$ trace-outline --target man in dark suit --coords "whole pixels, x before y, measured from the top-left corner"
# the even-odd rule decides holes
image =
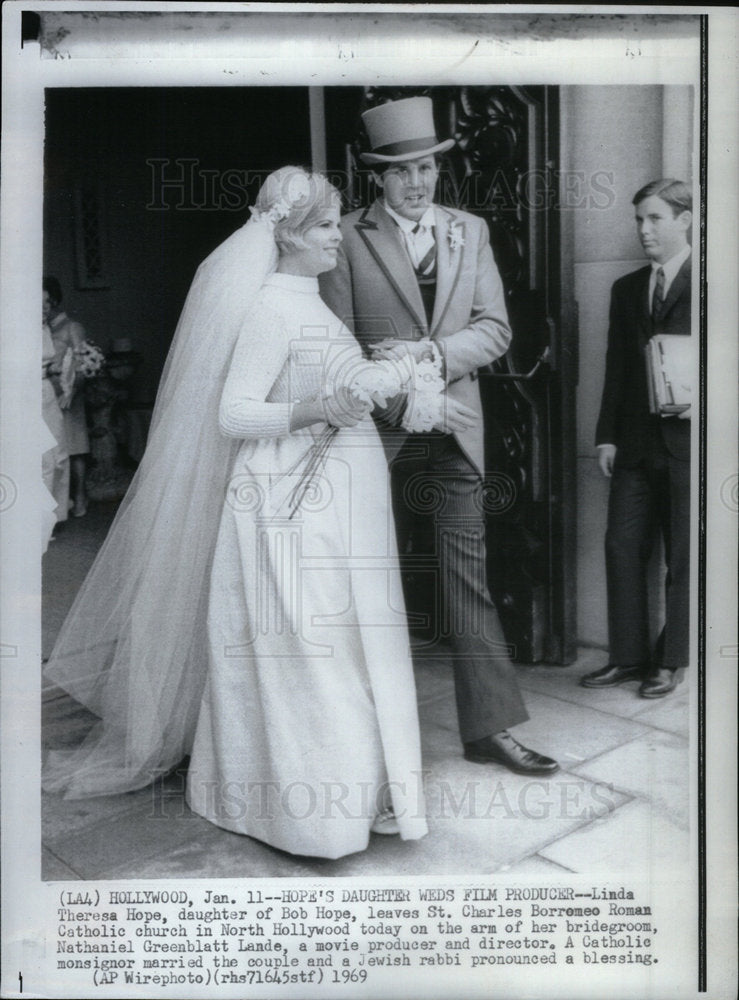
[[[658,698],[672,692],[689,660],[690,463],[690,409],[666,418],[649,412],[645,345],[654,334],[691,335],[691,249],[687,237],[691,222],[692,198],[686,183],[664,178],[644,186],[633,199],[639,236],[650,265],[619,279],[612,288],[605,383],[596,434],[600,469],[611,479],[606,546],[610,664],[580,679],[584,687],[606,687],[637,679],[641,697]],[[667,570],[665,594],[665,623],[652,655],[649,640],[647,569],[657,527],[662,532]]]
[[[384,104],[363,113],[373,151],[362,156],[373,168],[380,195],[373,205],[344,217],[337,267],[321,277],[321,292],[329,307],[347,323],[368,352],[377,357],[398,358],[408,353],[417,359],[439,351],[446,385],[445,413],[431,432],[407,434],[391,406],[380,426],[390,465],[393,508],[401,556],[411,549],[432,561],[437,587],[437,637],[445,640],[453,663],[458,720],[466,759],[482,763],[495,762],[523,774],[549,774],[558,770],[557,762],[521,745],[507,730],[528,718],[495,610],[486,587],[483,505],[483,425],[477,370],[504,354],[511,340],[502,285],[493,258],[486,224],[476,216],[432,203],[439,170],[436,156],[455,143],[436,139],[430,98],[417,97]]]

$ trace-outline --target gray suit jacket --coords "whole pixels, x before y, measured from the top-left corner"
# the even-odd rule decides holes
[[[328,306],[351,328],[363,347],[387,337],[416,340],[428,335],[437,342],[443,354],[449,394],[479,413],[476,427],[456,435],[461,447],[480,472],[484,473],[483,424],[477,370],[505,354],[511,339],[503,288],[492,254],[487,227],[483,220],[465,212],[436,205],[437,279],[435,304],[429,329],[419,288],[401,231],[378,200],[370,206],[343,217],[341,226],[343,239],[336,268],[320,276],[321,293]],[[406,433],[399,430],[385,439],[389,459],[401,448]]]

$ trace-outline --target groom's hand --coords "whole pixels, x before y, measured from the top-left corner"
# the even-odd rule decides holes
[[[475,426],[479,419],[475,411],[452,397],[444,394],[444,404],[441,419],[434,425],[434,429],[447,433],[461,432]]]

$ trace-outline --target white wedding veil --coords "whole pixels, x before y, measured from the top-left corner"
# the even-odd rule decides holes
[[[263,186],[256,204],[260,212],[222,244],[200,265],[186,300],[162,376],[145,454],[105,541],[65,621],[45,669],[46,684],[62,688],[100,718],[82,744],[73,750],[51,750],[44,764],[43,788],[74,798],[123,792],[143,787],[177,765],[191,749],[208,663],[206,624],[209,575],[227,484],[237,443],[221,434],[218,425],[219,402],[232,352],[259,288],[278,262],[273,223],[284,215],[265,212],[276,200],[267,189],[275,174]]]

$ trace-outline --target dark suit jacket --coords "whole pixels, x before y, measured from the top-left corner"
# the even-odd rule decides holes
[[[644,346],[654,333],[691,335],[691,260],[690,256],[675,277],[668,291],[658,326],[653,330],[649,307],[648,294],[651,267],[647,266],[616,281],[612,288],[605,381],[596,433],[596,444],[610,443],[617,447],[616,462],[622,465],[634,465],[647,454],[654,441],[660,439],[673,457],[685,460],[690,459],[690,421],[675,417],[663,418],[651,415],[649,408]]]
[[[387,337],[415,340],[427,335],[437,342],[444,357],[448,393],[477,412],[479,419],[476,426],[455,435],[463,451],[480,471],[484,473],[483,422],[477,370],[506,353],[511,339],[503,288],[492,254],[487,226],[483,220],[463,211],[436,205],[437,281],[432,321],[428,324],[418,283],[400,230],[378,200],[366,208],[349,214],[342,219],[343,240],[335,269],[320,275],[321,294],[328,305],[352,330],[363,347]],[[390,459],[402,445],[406,433],[398,431],[383,437]]]

